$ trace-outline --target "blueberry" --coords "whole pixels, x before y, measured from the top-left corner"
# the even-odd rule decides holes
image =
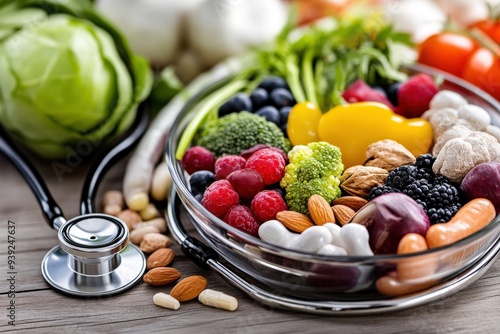
[[[265,89],[261,88],[257,88],[250,93],[250,98],[253,104],[254,110],[257,110],[263,107],[267,104],[269,99],[269,95],[267,91]]]
[[[286,82],[283,78],[275,76],[270,76],[266,78],[259,84],[259,86],[257,87],[265,89],[268,92],[270,92],[277,88],[284,88],[288,89],[288,86]]]
[[[275,107],[271,106],[265,106],[257,111],[256,114],[257,115],[264,117],[267,121],[274,123],[279,126],[280,124],[280,116],[279,112]]]
[[[289,113],[290,115],[291,107],[289,106],[284,106],[286,107],[282,107],[279,111],[280,115],[280,123],[286,125],[288,121]]]
[[[243,93],[238,93],[230,99],[221,105],[219,109],[219,118],[234,112],[246,111],[253,112],[253,107],[252,102],[249,96]]]
[[[196,195],[202,195],[205,191],[215,180],[215,176],[212,172],[204,170],[199,171],[195,172],[190,176],[189,182],[192,194],[196,197]]]
[[[194,197],[197,202],[202,203],[203,195],[202,193],[198,193],[200,194],[196,194]]]
[[[286,138],[288,138],[287,129],[287,123],[284,123],[280,125],[280,128]]]
[[[387,97],[394,106],[398,106],[399,102],[398,101],[398,93],[400,88],[402,84],[401,82],[396,82],[387,87],[386,92]]]
[[[387,97],[386,91],[381,87],[379,86],[372,86],[373,90],[377,92],[382,95],[382,96]]]
[[[270,97],[271,102],[275,107],[279,109],[286,106],[291,106],[295,104],[295,100],[290,91],[284,88],[276,88],[271,92]]]

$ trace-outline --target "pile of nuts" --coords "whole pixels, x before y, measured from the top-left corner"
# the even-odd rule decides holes
[[[167,225],[165,219],[160,217],[160,213],[154,204],[150,203],[145,209],[139,212],[125,208],[125,203],[123,195],[120,191],[110,190],[105,193],[103,199],[103,210],[105,214],[112,215],[122,220],[128,227],[130,234],[129,240],[140,248],[144,254],[148,255],[146,265],[147,272],[142,279],[145,283],[158,288],[178,281],[172,288],[169,294],[161,292],[154,295],[153,299],[154,305],[175,310],[180,309],[180,303],[198,298],[202,304],[231,311],[237,310],[238,301],[233,297],[218,291],[207,289],[207,278],[196,275],[186,277],[179,281],[182,275],[176,268],[168,267],[173,261],[176,255],[174,250],[168,247],[173,243],[167,235]]]

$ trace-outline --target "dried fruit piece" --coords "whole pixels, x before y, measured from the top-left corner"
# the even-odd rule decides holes
[[[335,223],[335,218],[330,206],[330,205],[322,196],[314,194],[309,198],[308,203],[308,207],[309,213],[313,222],[317,225],[322,225],[329,222]]]
[[[305,215],[298,212],[292,211],[282,211],[276,214],[276,219],[289,229],[295,232],[301,233],[310,227],[314,225],[310,219]]]
[[[171,283],[177,280],[181,277],[181,273],[177,269],[170,267],[158,267],[160,268],[155,268],[146,273],[143,278],[144,282],[150,285],[155,286],[163,286]]]
[[[207,284],[207,279],[202,276],[195,275],[191,276],[185,278],[176,284],[172,289],[170,293],[171,296],[181,302],[191,300],[197,298],[200,293],[206,288]]]

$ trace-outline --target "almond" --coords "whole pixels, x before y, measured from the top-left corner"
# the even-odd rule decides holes
[[[305,215],[301,213],[293,211],[282,211],[277,213],[276,218],[279,221],[286,227],[291,230],[296,232],[301,233],[308,228],[314,225],[310,219]]]
[[[165,248],[171,245],[171,239],[167,236],[160,233],[149,233],[144,235],[142,240],[140,244],[140,248],[143,252],[148,254],[153,252],[161,248]]]
[[[190,276],[185,278],[176,284],[172,289],[170,293],[171,296],[181,302],[191,300],[197,298],[200,293],[206,288],[207,284],[207,280],[205,277],[196,275],[194,276]]]
[[[181,277],[181,273],[177,269],[170,267],[158,267],[160,268],[155,268],[146,273],[143,278],[144,282],[150,285],[155,286],[161,286],[169,284],[177,280]]]
[[[335,218],[331,208],[329,204],[322,196],[314,194],[309,198],[308,203],[308,207],[309,213],[313,222],[317,225],[322,225],[329,222],[335,223]]]
[[[344,196],[334,200],[333,204],[334,206],[339,205],[344,205],[352,209],[356,212],[362,207],[368,203],[368,200],[365,199],[361,197],[355,196]]]
[[[355,214],[355,211],[347,206],[343,205],[333,205],[335,206],[331,207],[337,222],[342,226],[348,223]]]
[[[148,270],[159,267],[164,267],[171,263],[175,257],[175,253],[172,249],[168,248],[161,248],[152,253],[147,259],[146,268]]]

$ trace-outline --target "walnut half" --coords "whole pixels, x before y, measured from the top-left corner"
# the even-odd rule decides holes
[[[369,145],[366,151],[367,160],[364,164],[365,166],[369,166],[381,168],[389,172],[400,166],[413,164],[416,160],[412,153],[402,145],[392,140],[381,140]]]
[[[373,187],[381,185],[385,182],[388,174],[388,171],[384,169],[376,167],[358,165],[346,169],[342,175],[340,187],[345,192],[353,196],[357,196],[365,198],[369,197],[370,192]]]

